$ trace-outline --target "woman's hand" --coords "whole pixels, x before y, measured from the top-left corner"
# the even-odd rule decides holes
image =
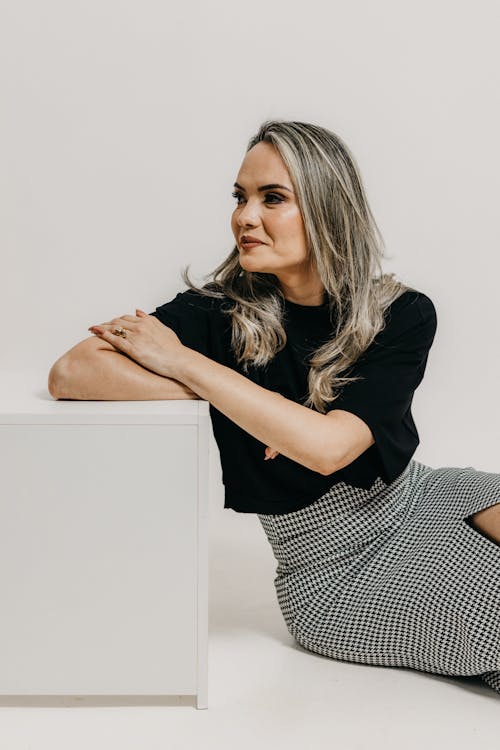
[[[279,452],[269,447],[266,447],[265,452],[265,456],[264,460],[273,459],[278,455],[279,455]]]
[[[90,326],[88,330],[112,344],[116,348],[146,368],[164,377],[176,378],[177,365],[187,349],[181,342],[173,330],[162,323],[156,318],[136,308],[137,315],[124,315],[94,326]],[[115,329],[120,327],[124,330],[126,337],[112,333]]]

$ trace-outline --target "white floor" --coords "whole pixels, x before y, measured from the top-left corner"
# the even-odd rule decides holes
[[[257,517],[226,510],[211,515],[210,565],[209,708],[197,711],[191,699],[181,697],[166,699],[34,698],[15,705],[0,697],[0,750],[93,750],[220,749],[226,747],[238,750],[262,748],[338,748],[342,750],[411,749],[440,750],[470,748],[477,750],[500,750],[500,696],[477,680],[444,677],[398,668],[386,668],[339,662],[305,651],[289,635],[279,609],[274,589],[275,560]]]

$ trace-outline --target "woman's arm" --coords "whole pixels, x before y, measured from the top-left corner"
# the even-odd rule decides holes
[[[185,384],[255,438],[276,451],[316,472],[327,475],[332,473],[340,463],[342,455],[337,438],[337,426],[332,419],[284,397],[280,394],[262,387],[228,367],[224,366],[193,350],[186,349],[172,373],[174,377]]]
[[[143,367],[105,341],[92,336],[76,345],[53,364],[48,377],[48,390],[55,399],[98,400],[151,400],[197,399],[201,398],[188,387],[174,379],[160,376]]]

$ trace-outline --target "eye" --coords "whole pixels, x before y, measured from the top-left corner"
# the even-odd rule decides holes
[[[266,193],[266,202],[268,198],[274,198],[277,200],[272,202],[277,203],[283,202],[284,199],[279,195],[275,193]],[[231,196],[237,200],[237,205],[241,205],[239,199],[242,198],[243,200],[243,194],[239,191],[233,191]]]

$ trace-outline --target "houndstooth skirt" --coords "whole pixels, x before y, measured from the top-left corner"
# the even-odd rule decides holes
[[[379,477],[368,491],[339,482],[308,507],[285,514],[258,515],[278,563],[274,582],[279,605],[290,634],[303,648],[334,659],[375,665],[407,667],[436,674],[460,676],[479,675],[488,686],[500,693],[500,545],[469,524],[469,515],[500,502],[500,474],[477,470],[473,467],[430,467],[412,459],[400,476],[388,486]]]

